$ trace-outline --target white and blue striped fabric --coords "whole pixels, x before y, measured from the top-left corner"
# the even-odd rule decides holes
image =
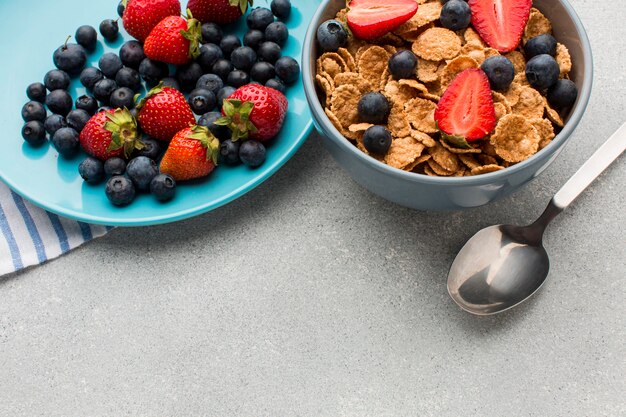
[[[54,259],[87,242],[104,235],[113,228],[110,227],[92,225],[67,219],[46,211],[29,203],[7,187],[4,183],[0,182],[0,276]]]

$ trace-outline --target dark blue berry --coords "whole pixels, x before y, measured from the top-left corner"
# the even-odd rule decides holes
[[[85,66],[87,59],[87,55],[85,49],[80,45],[71,43],[67,43],[60,47],[54,52],[53,59],[55,66],[59,69],[71,74],[78,74]]]
[[[68,126],[80,133],[91,117],[89,113],[84,110],[78,109],[70,111],[66,118]]]
[[[264,34],[265,40],[273,42],[281,46],[285,44],[289,36],[289,32],[286,25],[282,22],[273,22],[266,28]]]
[[[236,89],[230,86],[226,86],[219,90],[217,97],[218,103],[218,107],[221,109],[223,106],[223,101],[229,98],[236,90]]]
[[[265,162],[266,156],[266,150],[265,146],[261,143],[257,141],[253,140],[248,140],[241,144],[239,151],[239,156],[242,162],[249,167],[254,168],[261,166]]]
[[[455,31],[461,30],[467,28],[471,21],[471,10],[469,5],[465,1],[459,0],[449,0],[442,8],[440,17],[440,21],[443,27]]]
[[[119,56],[113,53],[109,52],[104,54],[99,60],[99,67],[104,76],[114,80],[119,70],[122,70],[123,64]]]
[[[113,108],[123,108],[130,109],[135,107],[134,96],[134,91],[126,87],[122,87],[117,89],[111,94],[110,99],[110,103]]]
[[[274,21],[274,16],[270,9],[264,8],[254,8],[248,15],[246,20],[249,28],[252,29],[264,31],[267,27],[269,25]]]
[[[546,54],[542,54],[534,57],[527,62],[526,69],[526,77],[531,86],[541,91],[548,89],[558,81],[560,73],[560,68],[557,62],[552,56]]]
[[[218,45],[210,43],[203,45],[200,49],[200,55],[196,60],[200,65],[205,72],[211,71],[212,67],[216,62],[224,57],[222,51]]]
[[[235,35],[225,35],[220,42],[220,47],[225,58],[229,59],[231,54],[234,50],[242,45],[240,39]]]
[[[53,114],[46,119],[44,123],[44,127],[46,131],[51,137],[60,129],[68,126],[66,119],[62,116],[57,114]]]
[[[83,180],[89,184],[95,185],[100,183],[104,180],[105,176],[104,165],[101,161],[93,157],[89,157],[83,160],[79,166],[79,173]]]
[[[266,87],[269,87],[277,90],[284,94],[286,91],[286,87],[284,83],[280,80],[276,79],[269,79],[265,84]]]
[[[96,29],[91,26],[87,25],[83,25],[78,28],[75,35],[76,40],[79,45],[83,46],[86,50],[92,51],[96,48],[97,42],[97,33]]]
[[[250,30],[243,36],[243,45],[251,48],[256,50],[259,46],[264,40],[264,33],[258,30]]]
[[[37,102],[44,103],[47,94],[46,87],[44,84],[38,82],[29,85],[26,92],[29,99]]]
[[[138,190],[147,191],[153,178],[159,173],[157,165],[155,161],[144,156],[139,156],[130,161],[127,166],[126,173]]]
[[[76,109],[80,109],[86,111],[89,115],[94,115],[98,107],[97,100],[93,97],[86,95],[82,95],[76,100],[75,105]]]
[[[257,55],[260,62],[261,61],[268,62],[272,64],[275,64],[277,60],[281,57],[282,53],[281,47],[277,43],[267,41],[262,43],[259,47],[257,51]]]
[[[417,58],[414,53],[408,50],[404,50],[394,54],[390,59],[388,64],[391,75],[396,79],[408,79],[415,76],[418,62]]]
[[[287,85],[291,84],[297,81],[299,77],[300,73],[300,67],[297,61],[290,57],[286,56],[282,57],[276,61],[275,66],[276,75]]]
[[[211,90],[205,89],[194,89],[189,95],[188,101],[191,108],[194,113],[198,115],[202,115],[214,109],[217,103],[216,97]]]
[[[216,96],[223,87],[224,83],[218,75],[214,74],[206,74],[199,78],[195,88],[200,88],[209,90]]]
[[[176,181],[170,175],[164,174],[160,174],[153,178],[150,184],[150,191],[155,197],[158,201],[165,202],[172,200],[175,196],[176,192]]]
[[[59,115],[65,116],[71,111],[73,104],[72,98],[68,92],[64,90],[56,90],[49,93],[46,98],[46,105],[51,112]]]
[[[123,17],[123,16],[125,9],[124,1],[120,1],[117,7],[117,12],[119,17]]]
[[[377,124],[385,124],[389,115],[390,109],[390,104],[386,97],[380,93],[369,93],[362,96],[358,104],[358,113],[361,121],[366,123]]]
[[[115,41],[118,37],[119,33],[119,25],[117,21],[111,19],[107,19],[102,21],[99,27],[100,32],[107,41],[111,42]]]
[[[104,171],[106,175],[111,176],[123,175],[126,171],[126,161],[119,157],[113,157],[104,162]]]
[[[524,46],[524,50],[527,61],[538,55],[547,54],[551,56],[556,56],[557,46],[557,41],[552,35],[548,34],[544,34],[531,38]]]
[[[509,88],[515,77],[515,69],[513,63],[507,58],[500,55],[496,55],[485,60],[481,66],[481,68],[486,74],[490,83],[491,89],[497,91],[505,91]]]
[[[122,63],[126,66],[134,69],[138,69],[142,61],[146,58],[142,44],[137,41],[132,40],[125,43],[121,48],[119,54]]]
[[[112,204],[119,206],[124,206],[130,204],[135,199],[136,195],[135,188],[131,180],[123,176],[114,176],[107,182],[105,192],[107,197]]]
[[[157,140],[150,138],[146,137],[141,140],[144,146],[141,150],[137,150],[135,153],[136,156],[143,156],[147,157],[156,161],[161,154],[162,149],[160,144]]]
[[[157,61],[153,61],[146,57],[141,63],[139,67],[139,74],[149,86],[153,86],[159,83],[161,79],[166,78],[169,74],[169,70],[168,65]]]
[[[65,127],[58,130],[52,137],[52,141],[59,154],[64,157],[69,158],[73,156],[78,152],[80,145],[78,132],[72,128],[68,127]]]
[[[317,40],[319,45],[323,52],[336,52],[340,47],[344,47],[348,41],[348,35],[341,22],[334,20],[328,20],[321,24],[317,31]]]
[[[273,14],[279,19],[283,20],[283,21],[288,19],[291,13],[291,5],[290,0],[273,0],[270,7]]]
[[[192,62],[186,65],[178,67],[175,76],[178,81],[183,92],[189,92],[195,88],[199,78],[203,75],[203,71],[200,65],[196,62]]]
[[[66,72],[61,70],[56,69],[48,72],[44,77],[44,84],[49,91],[60,90],[67,90],[70,85],[70,76]]]
[[[201,26],[201,32],[204,45],[205,44],[211,43],[216,45],[220,43],[224,35],[222,28],[218,24],[214,23],[206,23]]]
[[[241,161],[239,155],[241,144],[239,141],[235,142],[229,139],[227,139],[221,143],[220,147],[220,151],[221,161],[229,165],[238,165]]]
[[[573,81],[565,79],[560,79],[548,90],[547,97],[548,101],[552,107],[554,107],[559,110],[563,110],[569,108],[574,105],[578,96],[578,89],[576,85]]]
[[[138,92],[141,88],[141,79],[139,73],[135,69],[128,67],[124,67],[119,70],[115,78],[116,83],[120,87],[126,87],[130,89],[135,92]]]
[[[47,114],[46,110],[44,107],[44,105],[39,102],[34,101],[30,101],[24,105],[21,112],[23,120],[26,122],[33,121],[41,121],[42,123],[45,121]]]
[[[236,69],[244,71],[249,71],[257,60],[257,56],[255,52],[252,48],[245,46],[237,48],[233,51],[230,58],[233,65]]]
[[[238,88],[250,83],[250,76],[246,72],[239,70],[234,70],[228,75],[227,80],[227,84],[236,88]]]
[[[392,135],[385,127],[381,126],[373,126],[367,129],[363,137],[363,143],[366,149],[370,152],[375,154],[382,155],[386,154],[390,147],[392,142]]]
[[[224,81],[226,81],[229,74],[235,69],[231,62],[225,59],[220,59],[213,65],[212,70],[213,73],[218,76]]]
[[[104,78],[104,76],[100,70],[94,67],[88,67],[83,70],[80,76],[80,80],[83,86],[92,91],[96,83]]]
[[[162,82],[164,87],[168,87],[173,88],[177,90],[180,90],[181,88],[179,83],[175,78],[171,77],[167,77],[162,80]]]
[[[106,105],[110,104],[110,99],[111,95],[118,87],[115,81],[105,78],[96,83],[93,90],[94,96],[98,101]]]
[[[211,132],[217,138],[221,141],[225,140],[231,137],[231,133],[228,127],[214,124],[216,121],[223,117],[222,116],[221,112],[212,112],[204,114],[197,122],[198,125],[207,127]]]
[[[271,64],[267,62],[258,62],[254,64],[250,72],[251,79],[260,83],[264,84],[271,79],[273,79],[276,75],[275,67]]]
[[[23,126],[22,131],[22,136],[24,140],[28,143],[33,146],[37,146],[42,144],[45,142],[46,134],[44,124],[40,121],[33,120],[28,122]]]

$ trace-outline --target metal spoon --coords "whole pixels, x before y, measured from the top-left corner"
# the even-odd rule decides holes
[[[453,263],[448,276],[448,291],[453,300],[463,309],[475,315],[489,315],[499,313],[514,307],[531,297],[542,285],[548,276],[550,264],[548,255],[542,244],[542,239],[545,229],[552,220],[565,209],[608,167],[626,150],[626,123],[618,130],[574,175],[554,197],[541,217],[532,225],[524,227],[505,225],[492,226],[479,232],[463,247]]]

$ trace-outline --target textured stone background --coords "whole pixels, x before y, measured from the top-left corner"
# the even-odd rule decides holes
[[[626,29],[622,2],[572,1],[587,26],[595,52],[596,70],[595,88],[589,110],[567,149],[542,177],[520,193],[498,204],[460,214],[417,213],[385,202],[355,185],[323,150],[315,134],[283,170],[257,190],[225,208],[183,223],[151,228],[119,230],[50,264],[0,280],[0,416],[111,416],[115,415],[310,416],[604,416],[626,415],[626,261],[625,158],[619,162],[549,229],[546,245],[554,262],[550,280],[540,294],[525,306],[496,318],[478,319],[459,311],[447,296],[445,281],[448,267],[465,240],[481,227],[500,222],[527,223],[540,214],[550,197],[626,118]]]

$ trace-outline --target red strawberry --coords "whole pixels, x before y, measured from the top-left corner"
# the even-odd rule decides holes
[[[277,90],[256,84],[249,84],[238,89],[224,102],[222,113],[226,116],[218,120],[215,124],[228,126],[233,133],[233,140],[244,139],[254,139],[260,141],[266,141],[276,136],[281,129],[288,109],[288,102],[285,96]]]
[[[138,120],[143,132],[156,139],[164,141],[169,141],[176,133],[185,128],[195,124],[195,118],[190,107],[183,94],[177,90],[169,87],[163,87],[161,83],[150,91],[146,97],[137,104],[138,113]]]
[[[349,10],[347,16],[347,20],[349,28],[357,38],[368,40],[373,40],[382,36],[396,29],[404,23],[411,19],[417,13],[418,7],[416,0],[353,0],[349,2]]]
[[[175,16],[180,15],[181,7],[179,0],[129,0],[126,5],[123,16],[123,23],[124,27],[129,34],[142,42],[146,40],[153,28],[162,20],[168,16]]]
[[[153,60],[175,65],[183,65],[188,63],[193,59],[197,58],[200,54],[199,46],[202,39],[201,32],[201,26],[199,21],[191,17],[187,20],[179,16],[170,16],[163,19],[150,33],[144,44],[144,50],[147,57]]]
[[[245,14],[249,5],[252,6],[254,0],[189,0],[187,9],[191,11],[195,17],[203,23],[212,22],[220,24],[227,24],[235,22]]]
[[[485,41],[490,46],[503,53],[509,52],[517,48],[519,44],[528,21],[532,4],[532,0],[469,0],[469,4],[472,12],[472,23],[479,34]]]
[[[171,176],[177,181],[182,181],[200,178],[207,176],[214,170],[217,165],[217,161],[220,145],[219,140],[204,126],[195,126],[186,128],[177,133],[172,140],[160,164],[160,171]]]
[[[143,149],[143,144],[138,138],[137,123],[130,113],[127,109],[114,109],[106,111],[102,111],[93,116],[85,126],[80,135],[80,143],[86,153],[99,159],[104,161],[113,157],[124,157],[129,158],[134,149]]]
[[[468,147],[467,141],[475,141],[483,138],[493,131],[496,125],[496,117],[492,94],[488,78],[481,69],[469,69],[460,73],[450,84],[439,102],[434,116],[439,128],[446,139],[460,147]]]

